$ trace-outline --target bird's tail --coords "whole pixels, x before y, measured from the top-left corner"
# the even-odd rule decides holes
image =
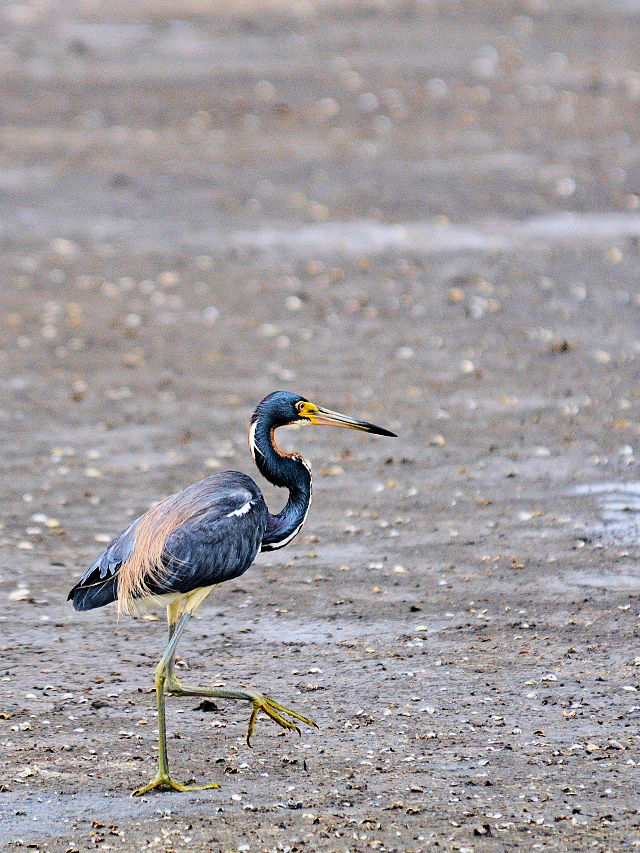
[[[71,590],[68,596],[68,600],[72,600],[74,608],[78,611],[85,611],[104,606],[116,600],[117,596],[117,577],[111,577],[100,582],[84,586],[79,583]]]

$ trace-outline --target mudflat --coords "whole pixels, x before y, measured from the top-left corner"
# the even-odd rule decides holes
[[[2,850],[349,851],[621,850],[640,845],[638,787],[640,686],[638,534],[639,530],[640,112],[640,6],[632,2],[234,3],[110,2],[6,4],[1,11],[0,407],[2,504],[0,523],[0,794]],[[320,728],[289,735],[261,717],[250,749],[244,739],[250,709],[241,703],[168,700],[169,757],[176,779],[219,783],[219,790],[129,797],[156,772],[156,729],[153,672],[167,637],[163,613],[118,619],[113,607],[77,615],[65,600],[69,589],[111,539],[152,502],[218,469],[235,468],[256,477],[275,511],[286,497],[260,480],[248,452],[245,429],[256,402],[278,387],[395,430],[396,440],[316,427],[278,433],[282,448],[303,452],[314,469],[314,501],[302,534],[285,550],[263,555],[243,577],[222,586],[202,605],[179,647],[184,683],[255,687],[315,720]]]

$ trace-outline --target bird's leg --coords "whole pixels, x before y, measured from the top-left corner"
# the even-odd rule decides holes
[[[293,710],[285,707],[269,697],[255,690],[249,689],[199,688],[186,687],[176,679],[166,686],[169,693],[178,696],[194,696],[210,698],[233,699],[248,701],[253,705],[249,721],[246,741],[250,747],[257,717],[260,710],[283,728],[301,733],[297,725],[282,715],[287,715],[312,727],[318,727],[315,722]]]
[[[147,785],[140,788],[133,792],[133,796],[141,796],[152,789],[164,787],[179,791],[201,790],[219,787],[216,783],[198,786],[183,785],[173,780],[169,773],[166,739],[165,694],[165,686],[169,670],[169,665],[180,637],[191,615],[190,613],[183,613],[174,625],[170,627],[170,639],[163,655],[156,669],[155,678],[157,701],[159,741],[159,756],[158,771],[154,780]]]
[[[293,710],[286,708],[269,697],[255,690],[248,689],[194,688],[184,686],[174,674],[174,647],[169,657],[167,675],[165,681],[165,690],[172,695],[244,700],[251,703],[252,707],[247,734],[247,742],[250,746],[255,726],[256,718],[261,711],[285,729],[300,732],[298,726],[284,715],[313,727],[317,727],[315,722]],[[172,603],[167,610],[170,637],[171,639],[183,615],[192,614],[210,592],[211,588],[202,588],[194,591],[186,596],[185,600]]]
[[[167,610],[167,616],[169,640],[170,642],[175,632],[177,622],[184,611],[185,603],[185,599],[181,599],[168,605]],[[175,647],[168,661],[167,676],[165,682],[165,688],[167,692],[173,693],[173,687],[180,684],[175,673]],[[189,615],[194,612],[190,610]]]

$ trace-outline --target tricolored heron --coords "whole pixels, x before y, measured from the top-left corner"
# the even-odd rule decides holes
[[[166,605],[170,639],[155,671],[159,737],[159,765],[155,779],[133,792],[138,796],[161,786],[180,791],[219,787],[215,783],[199,786],[185,786],[173,780],[169,772],[166,741],[165,694],[246,700],[252,704],[246,739],[249,745],[260,710],[285,729],[299,731],[294,720],[315,727],[315,722],[252,689],[212,689],[184,687],[175,674],[175,652],[180,636],[197,607],[205,600],[214,586],[244,574],[260,551],[271,551],[287,545],[302,529],[311,501],[312,479],[309,465],[300,454],[281,452],[273,438],[276,428],[295,423],[333,425],[381,435],[394,436],[389,430],[319,407],[299,395],[278,390],[261,401],[252,416],[249,429],[249,445],[254,462],[265,479],[290,491],[285,508],[277,515],[270,514],[258,485],[247,475],[233,471],[214,474],[161,501],[137,519],[111,543],[68,594],[76,610],[85,611],[117,601],[118,611],[129,613],[157,604]]]

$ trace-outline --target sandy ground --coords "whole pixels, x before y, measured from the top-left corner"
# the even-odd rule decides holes
[[[480,2],[225,4],[78,2],[3,4],[1,18],[0,306],[1,458],[0,848],[4,850],[390,851],[625,850],[640,846],[638,786],[640,686],[638,532],[639,517],[640,199],[640,6],[631,2]],[[395,428],[397,440],[320,429],[288,432],[282,444],[302,450],[315,467],[314,502],[302,536],[211,596],[180,645],[185,683],[254,685],[316,719],[320,728],[290,737],[263,719],[250,750],[243,741],[248,708],[232,702],[204,712],[195,700],[169,699],[169,752],[177,778],[220,782],[219,791],[129,797],[156,770],[153,669],[165,641],[164,616],[119,620],[112,608],[77,615],[65,601],[67,590],[115,534],[155,499],[223,466],[253,472],[245,430],[255,402],[276,387],[299,391],[319,403]],[[264,484],[269,503],[278,509],[284,496]]]

